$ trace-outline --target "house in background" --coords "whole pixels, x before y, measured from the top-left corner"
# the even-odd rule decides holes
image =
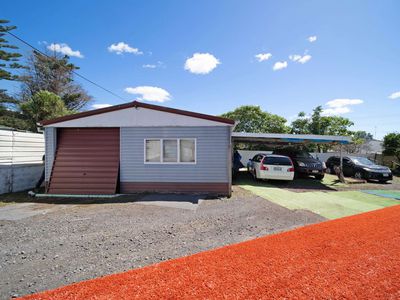
[[[359,153],[362,154],[382,154],[383,150],[383,141],[379,140],[371,139],[372,140],[368,140],[362,145],[360,147]]]
[[[159,106],[134,101],[129,103],[80,113],[42,122],[45,129],[46,154],[45,165],[46,192],[52,194],[104,194],[150,192],[194,192],[230,195],[231,189],[231,132],[235,122],[229,119]]]

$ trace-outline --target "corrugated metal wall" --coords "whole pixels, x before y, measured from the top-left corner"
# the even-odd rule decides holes
[[[44,152],[44,139],[43,134],[25,132],[21,132],[9,130],[0,130],[0,193],[15,192],[33,188],[39,179],[43,169],[43,163],[42,159]]]
[[[219,182],[229,182],[228,163],[227,163],[230,144],[230,126],[220,126],[218,127],[131,127],[121,128],[121,156],[120,181],[125,182]],[[195,165],[171,164],[144,164],[144,139],[153,138],[186,138],[197,138],[197,162]]]
[[[119,149],[120,145],[119,141],[120,137],[119,128],[59,128],[57,134],[57,146],[56,155],[52,172],[48,187],[48,192],[56,194],[114,194],[116,191],[118,180],[119,163],[120,153]]]
[[[26,132],[22,132],[7,130],[0,130],[0,165],[21,164],[32,164],[43,163],[42,158],[44,154],[44,138],[43,134]]]

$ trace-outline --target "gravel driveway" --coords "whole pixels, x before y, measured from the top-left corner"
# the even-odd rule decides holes
[[[143,266],[170,259],[195,253],[312,223],[323,221],[323,218],[308,211],[291,211],[254,195],[238,187],[234,187],[233,197],[229,199],[209,199],[187,205],[161,205],[160,196],[153,202],[131,202],[144,199],[136,196],[121,200],[117,203],[85,204],[76,203],[72,204],[35,204],[41,213],[14,220],[0,220],[0,298],[2,299],[49,289],[79,281]]]

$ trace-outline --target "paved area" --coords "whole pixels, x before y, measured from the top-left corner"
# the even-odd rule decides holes
[[[175,195],[162,197],[147,195],[98,200],[60,199],[40,199],[43,203],[35,204],[43,213],[10,220],[0,220],[0,300],[54,288],[64,285],[83,280],[140,267],[163,261],[196,253],[274,233],[325,220],[324,218],[310,212],[299,210],[290,210],[265,200],[235,186],[233,197],[229,199],[204,199],[200,196],[190,199]],[[7,195],[6,200],[24,202],[24,195]],[[23,206],[25,210],[30,206]]]
[[[150,205],[162,207],[168,207],[172,208],[183,209],[196,210],[201,203],[205,199],[205,195],[194,195],[172,194],[150,194],[144,196],[139,200],[134,203],[144,205]]]
[[[46,205],[35,203],[17,203],[1,206],[0,207],[0,221],[15,221],[34,216],[38,215],[42,215],[72,206],[60,205]]]
[[[400,205],[376,211],[304,227],[298,229],[245,242],[143,268],[79,283],[44,293],[26,297],[26,299],[148,299],[400,299],[400,282],[397,277],[400,272]]]

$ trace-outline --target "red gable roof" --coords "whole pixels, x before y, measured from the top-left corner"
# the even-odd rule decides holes
[[[161,106],[139,102],[137,100],[132,102],[99,109],[78,113],[57,118],[49,120],[45,120],[40,123],[43,125],[47,125],[67,121],[90,116],[124,109],[129,108],[136,107],[149,109],[187,116],[197,118],[223,123],[231,125],[234,125],[235,121],[230,119],[204,114],[198,113],[177,109]]]

